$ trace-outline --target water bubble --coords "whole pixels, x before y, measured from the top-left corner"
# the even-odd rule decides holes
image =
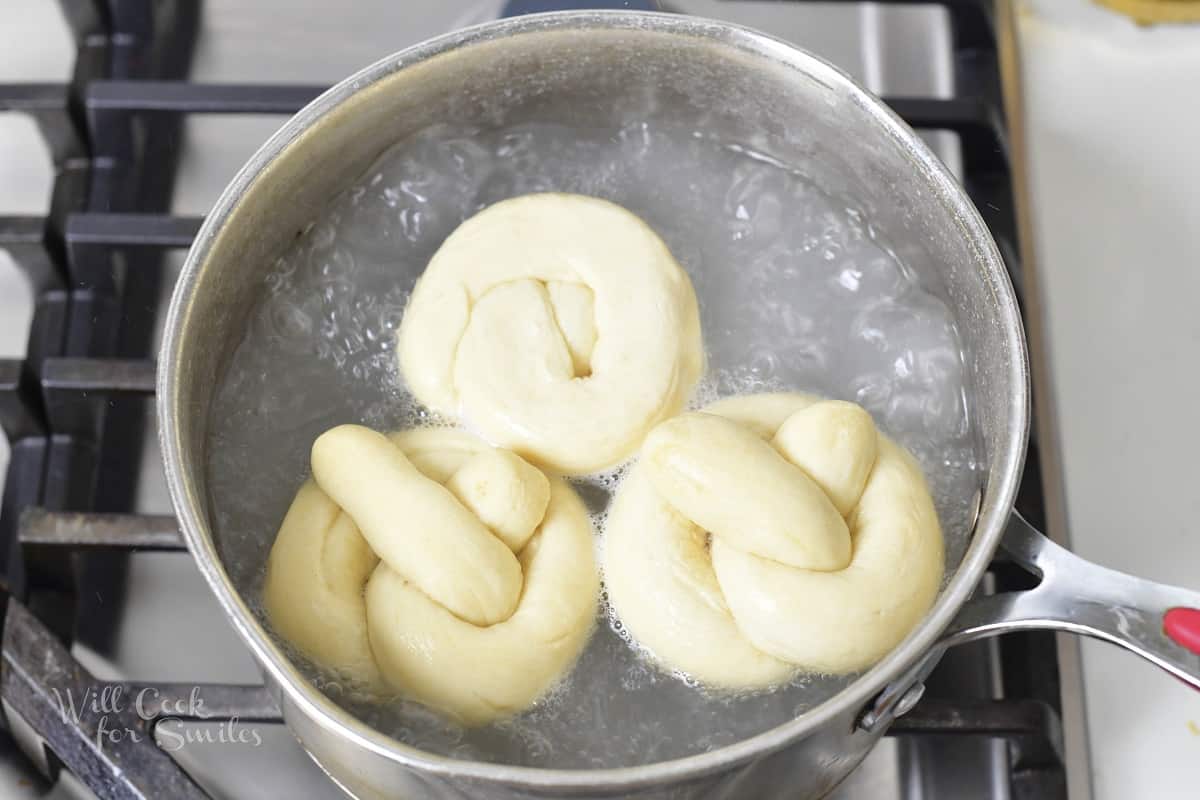
[[[735,173],[733,182],[724,198],[724,209],[732,240],[737,241],[752,237],[761,242],[768,242],[779,234],[783,227],[784,205],[782,195],[787,189],[788,175],[773,167],[752,161],[739,167]]]
[[[632,158],[640,160],[652,151],[653,138],[650,124],[644,120],[632,122],[622,127],[616,135],[623,152],[627,154]]]

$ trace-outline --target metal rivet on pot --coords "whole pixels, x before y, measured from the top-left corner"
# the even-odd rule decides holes
[[[880,724],[889,725],[897,718],[909,712],[923,696],[925,689],[924,683],[918,680],[903,691],[886,689],[877,696],[871,708],[864,712],[856,723],[858,728],[867,732],[873,732]]]
[[[917,682],[908,688],[895,704],[892,714],[893,718],[898,718],[908,713],[920,700],[923,696],[925,691],[925,687],[924,683]]]

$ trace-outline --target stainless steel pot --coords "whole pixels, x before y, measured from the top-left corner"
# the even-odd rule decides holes
[[[1200,657],[1164,636],[1162,614],[1175,606],[1200,607],[1200,594],[1149,583],[1089,564],[1054,545],[1011,512],[1030,423],[1025,341],[1012,289],[994,242],[959,186],[905,124],[837,69],[778,40],[732,25],[670,15],[584,12],[523,17],[448,35],[387,58],[334,87],[289,121],[238,174],[206,220],[186,263],[171,305],[159,371],[159,422],[170,492],[189,546],[210,585],[277,691],[286,721],[317,762],[348,791],[359,797],[613,797],[674,798],[821,797],[850,772],[897,717],[919,698],[921,682],[947,645],[1012,630],[1039,628],[1085,633],[1121,644],[1200,688]],[[566,771],[459,761],[414,750],[365,726],[316,691],[286,659],[231,584],[213,534],[205,474],[206,432],[212,396],[275,255],[388,145],[437,121],[499,126],[536,118],[583,126],[612,124],[616,116],[652,109],[688,120],[730,140],[748,142],[787,161],[802,161],[823,184],[840,187],[885,231],[907,263],[924,265],[956,313],[976,394],[976,419],[987,471],[970,548],[932,611],[895,651],[835,697],[784,725],[731,746],[679,760],[623,769]],[[1043,582],[1032,591],[968,601],[994,552],[1002,544]]]

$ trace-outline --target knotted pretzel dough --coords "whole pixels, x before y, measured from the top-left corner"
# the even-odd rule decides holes
[[[869,666],[897,645],[932,605],[943,570],[943,543],[937,515],[920,469],[907,452],[877,431],[869,415],[856,405],[795,394],[766,394],[729,399],[660,424],[647,437],[640,458],[618,489],[605,529],[605,576],[612,607],[630,633],[661,662],[713,687],[752,688],[783,682],[798,670],[846,674]]]
[[[265,585],[266,609],[275,629],[310,659],[357,685],[375,693],[399,693],[475,726],[525,709],[556,682],[577,658],[593,626],[599,589],[590,522],[582,502],[560,478],[550,478],[510,451],[495,449],[467,433],[442,429],[413,430],[388,436],[347,424],[319,436],[312,449],[313,479],[303,484],[284,520],[269,557]]]
[[[679,411],[704,367],[697,302],[690,281],[660,238],[635,215],[608,201],[577,195],[547,193],[522,196],[497,203],[464,222],[444,241],[415,287],[397,337],[400,367],[415,397],[445,416],[461,416],[489,440],[564,474],[585,474],[611,466],[630,456],[653,425]]]

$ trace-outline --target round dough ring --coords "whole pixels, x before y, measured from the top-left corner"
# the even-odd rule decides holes
[[[858,407],[792,392],[731,398],[708,406],[703,413],[670,420],[650,435],[642,457],[618,488],[604,534],[604,574],[613,609],[634,638],[665,666],[685,673],[708,686],[739,689],[764,687],[784,682],[799,670],[842,674],[867,668],[897,645],[934,603],[943,570],[943,542],[936,512],[920,469],[909,453],[880,433],[877,437],[877,455],[864,473],[865,487],[846,520],[853,551],[845,568],[828,571],[798,568],[739,548],[754,548],[758,528],[733,545],[730,537],[707,533],[663,497],[647,459],[655,456],[655,440],[666,427],[686,424],[685,417],[716,415],[767,443],[795,413],[818,406],[851,407],[867,417]],[[737,472],[753,472],[738,460],[741,450],[699,442],[697,452],[714,452],[712,464],[729,470],[718,483],[737,483]],[[732,499],[698,478],[695,491],[700,498],[714,495],[713,508],[737,522]],[[796,558],[837,559],[835,546]],[[748,494],[764,482],[754,475],[746,484]],[[757,508],[747,514],[756,521]]]
[[[401,695],[441,711],[468,725],[480,725],[524,710],[551,688],[572,665],[592,632],[599,594],[592,530],[586,508],[565,481],[550,476],[539,500],[499,490],[478,467],[480,458],[517,458],[464,432],[441,429],[411,430],[386,437],[355,425],[325,433],[314,446],[314,479],[302,485],[281,527],[268,559],[264,596],[268,616],[279,633],[313,662],[373,694]],[[489,497],[502,516],[522,517],[521,506],[542,503],[535,529],[513,537],[495,530],[504,523],[491,514],[492,530],[476,522],[500,548],[460,538],[442,503],[451,503],[464,513],[485,515]],[[438,583],[441,574],[420,571],[423,565],[403,565],[417,576],[411,581],[388,565],[394,553],[426,555],[451,565],[448,583]],[[463,613],[491,624],[475,624],[450,611],[416,584],[449,594]],[[325,491],[348,499],[364,529]],[[386,449],[402,451],[398,467],[385,464]],[[515,587],[505,580],[507,558],[517,570]],[[469,574],[471,559],[478,559],[483,577]],[[410,489],[431,499],[411,502]]]
[[[467,220],[446,239],[417,283],[399,329],[397,347],[401,371],[416,398],[450,418],[461,415],[490,441],[564,474],[584,474],[610,467],[632,455],[651,426],[679,411],[704,368],[697,298],[687,276],[658,235],[634,214],[608,201],[579,195],[544,193],[503,200]]]

